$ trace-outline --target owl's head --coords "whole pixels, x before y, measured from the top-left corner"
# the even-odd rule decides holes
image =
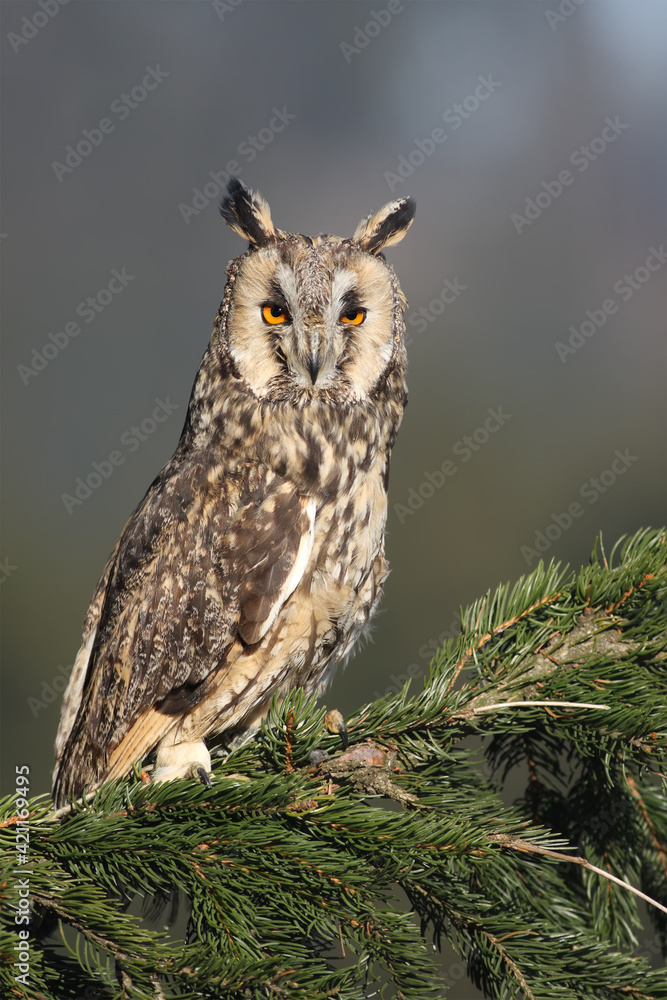
[[[325,394],[352,399],[367,399],[390,367],[404,364],[403,313],[405,302],[394,272],[380,251],[402,239],[413,221],[416,206],[410,198],[396,199],[362,221],[351,238],[343,239],[327,234],[314,237],[286,233],[274,227],[267,202],[234,177],[221,206],[221,213],[229,226],[250,243],[247,252],[229,264],[229,280],[221,310],[221,334],[234,373],[259,398],[311,398]]]

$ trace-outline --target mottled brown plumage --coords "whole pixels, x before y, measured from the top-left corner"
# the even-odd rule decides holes
[[[205,735],[251,729],[265,713],[272,696],[302,685],[308,692],[322,689],[377,607],[387,573],[383,544],[390,456],[406,402],[403,297],[393,271],[379,251],[401,239],[413,221],[414,205],[408,198],[395,201],[359,224],[353,238],[298,236],[274,229],[267,203],[235,179],[220,210],[230,226],[250,242],[248,251],[228,265],[228,280],[210,343],[198,372],[179,446],[127,524],[101,578],[86,619],[82,643],[65,696],[56,745],[54,796],[58,803],[126,773],[157,745],[156,781],[210,769]]]

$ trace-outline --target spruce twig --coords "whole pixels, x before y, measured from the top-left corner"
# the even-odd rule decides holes
[[[426,940],[449,940],[473,980],[489,996],[516,1000],[667,1000],[667,977],[640,956],[638,900],[646,902],[660,942],[667,942],[667,548],[664,531],[643,531],[617,544],[609,556],[596,549],[589,566],[572,575],[554,563],[486,595],[462,613],[462,634],[439,649],[422,691],[404,690],[363,707],[347,721],[350,743],[344,753],[324,724],[324,711],[297,691],[272,709],[259,737],[217,762],[211,789],[186,781],[147,786],[135,775],[53,812],[45,795],[29,800],[29,875],[32,912],[29,989],[14,979],[15,915],[20,902],[15,871],[20,816],[13,796],[0,801],[0,993],[49,1000],[76,1000],[93,986],[101,999],[166,1000],[195,996],[209,1000],[363,1000],[383,979],[394,996],[412,1000],[447,996],[448,984],[432,963]],[[190,902],[189,928],[183,940],[172,941],[126,911],[131,898],[141,896],[157,912],[179,893]],[[503,802],[498,790],[515,767],[527,775],[525,793],[512,807]],[[67,955],[51,939],[51,927],[62,925]],[[407,897],[414,913],[404,912],[396,899],[397,886]]]
[[[586,859],[547,849],[520,839],[501,836],[492,838],[504,846],[520,851],[537,854],[557,860],[579,865],[609,880],[626,889],[649,904],[667,914],[667,907],[634,887],[629,883],[589,862]]]

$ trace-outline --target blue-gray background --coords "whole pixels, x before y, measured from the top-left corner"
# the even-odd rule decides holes
[[[4,535],[0,552],[3,607],[3,777],[9,781],[16,763],[30,763],[34,792],[47,790],[64,676],[74,659],[88,600],[124,522],[176,445],[194,376],[222,293],[225,265],[245,247],[221,222],[212,177],[234,160],[241,177],[268,197],[278,227],[299,232],[351,234],[360,218],[400,194],[416,197],[418,218],[403,244],[388,251],[408,299],[410,405],[394,452],[387,543],[392,572],[374,636],[328,693],[327,702],[349,712],[406,677],[423,673],[439,636],[450,631],[459,605],[533,567],[535,534],[552,524],[546,556],[582,564],[601,529],[608,544],[625,532],[665,522],[665,267],[640,273],[630,296],[624,283],[665,240],[665,3],[642,0],[490,2],[184,2],[84,2],[72,0],[36,30],[23,22],[41,10],[35,2],[2,3],[3,101],[2,222],[3,294]],[[562,361],[556,348],[609,298],[618,309]],[[52,166],[106,117],[114,128],[68,173]],[[113,269],[134,277],[88,324],[76,307],[109,285]],[[69,513],[62,498],[94,471],[94,461],[111,474]],[[507,417],[467,459],[463,442],[498,408]],[[560,535],[552,519],[575,502],[582,514]],[[539,216],[527,225],[512,220],[541,191]],[[582,485],[612,467],[617,449],[628,457],[603,479],[605,490]],[[449,459],[457,470],[435,489],[427,479]],[[151,422],[158,398],[176,407],[162,423]],[[35,365],[51,333],[65,345]],[[163,80],[140,99],[148,66]],[[556,198],[554,180],[567,168],[573,179]],[[209,182],[197,213],[183,210]],[[473,97],[481,76],[491,82],[480,102]],[[71,321],[82,331],[67,341],[61,334]],[[447,134],[440,144],[427,141],[435,128]],[[439,300],[447,281],[461,292]]]

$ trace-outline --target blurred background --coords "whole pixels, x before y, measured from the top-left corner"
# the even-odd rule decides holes
[[[424,672],[440,638],[454,631],[458,609],[488,589],[533,569],[541,555],[578,566],[587,561],[599,531],[609,546],[622,534],[665,522],[665,3],[628,0],[481,2],[265,2],[261,0],[67,3],[2,3],[4,144],[2,164],[3,368],[2,775],[9,791],[15,764],[30,764],[33,793],[48,790],[60,701],[94,586],[125,521],[177,444],[194,377],[223,291],[225,265],[246,246],[222,224],[217,207],[228,172],[234,171],[269,200],[277,226],[297,232],[351,235],[359,219],[392,198],[410,193],[417,201],[417,220],[403,244],[388,251],[410,305],[407,317],[410,401],[392,461],[387,545],[392,571],[373,637],[326,695],[344,713]]]

